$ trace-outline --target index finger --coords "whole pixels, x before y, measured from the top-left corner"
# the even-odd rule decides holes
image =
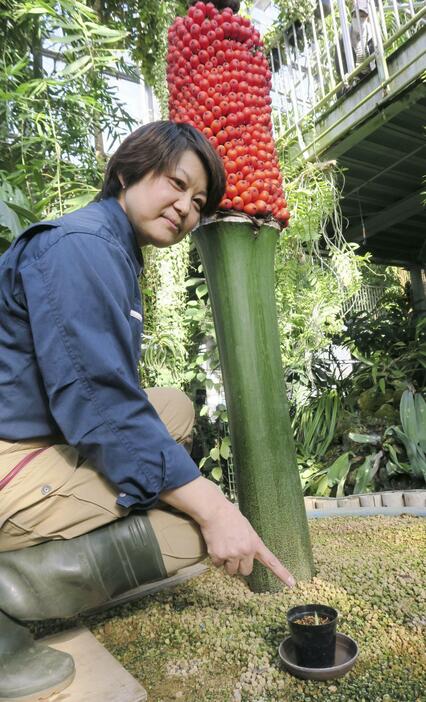
[[[296,581],[294,577],[284,566],[274,554],[267,548],[263,542],[261,542],[255,555],[255,558],[271,571],[277,578],[290,588],[294,587],[296,585]]]

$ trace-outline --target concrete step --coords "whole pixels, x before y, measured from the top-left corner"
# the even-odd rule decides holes
[[[146,691],[97,640],[87,628],[78,628],[47,637],[43,641],[54,648],[68,653],[73,656],[76,667],[76,674],[72,683],[62,691],[43,700],[43,702],[146,702],[147,698]]]
[[[42,640],[50,646],[73,655],[76,668],[76,675],[72,683],[61,692],[45,698],[42,702],[144,702],[148,699],[146,691],[95,638],[86,627],[65,631]],[[112,604],[117,605],[135,601],[149,594],[173,587],[207,571],[206,565],[197,564],[180,570],[176,575],[166,579],[144,585],[126,593],[111,602],[92,611],[102,611],[110,608]]]

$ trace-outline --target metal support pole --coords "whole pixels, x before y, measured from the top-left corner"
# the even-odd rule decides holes
[[[349,74],[353,71],[355,67],[350,37],[349,32],[346,10],[346,5],[344,0],[337,0],[338,7],[339,11],[340,21],[342,32],[342,37],[347,68]]]
[[[321,21],[321,28],[324,39],[328,70],[330,83],[332,88],[334,88],[336,84],[334,76],[333,67],[329,43],[329,38],[327,29],[327,25],[325,21],[324,9],[323,8],[323,4],[320,0],[319,5]],[[325,92],[329,91],[327,89]]]
[[[299,146],[302,151],[305,147],[302,132],[299,123],[299,116],[297,102],[297,98],[295,90],[295,82],[293,74],[292,65],[291,52],[285,33],[284,35],[284,44],[286,55],[288,61],[287,66],[289,75],[290,95],[294,116],[294,123],[296,130]],[[277,46],[280,63],[283,64],[279,45]]]
[[[368,2],[370,17],[371,15],[374,43],[376,48],[375,52],[378,74],[382,83],[389,79],[389,73],[385,55],[379,22],[374,0],[369,0]],[[387,85],[384,89],[385,94],[389,93],[389,88]]]

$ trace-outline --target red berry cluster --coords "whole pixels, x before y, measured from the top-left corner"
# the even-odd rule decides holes
[[[168,70],[169,102],[170,119],[191,124],[204,133],[222,157],[227,175],[226,193],[220,204],[221,209],[243,211],[252,216],[264,216],[271,214],[286,226],[290,217],[282,189],[282,181],[272,134],[270,86],[271,76],[267,60],[261,49],[263,45],[259,33],[248,20],[236,14],[229,7],[219,12],[211,1],[205,4],[201,1],[190,7],[185,17],[178,17],[169,30]]]

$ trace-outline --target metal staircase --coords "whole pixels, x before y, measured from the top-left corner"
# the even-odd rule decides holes
[[[276,135],[292,145],[291,155],[309,160],[336,160],[344,174],[342,209],[344,220],[347,224],[344,234],[347,240],[360,244],[360,252],[369,251],[376,262],[403,266],[421,273],[426,264],[426,217],[423,203],[426,199],[426,149],[425,138],[426,114],[426,4],[393,0],[357,0],[348,4],[343,0],[318,0],[311,16],[304,22],[297,21],[285,29],[270,54],[273,71],[273,105],[276,115]]]

